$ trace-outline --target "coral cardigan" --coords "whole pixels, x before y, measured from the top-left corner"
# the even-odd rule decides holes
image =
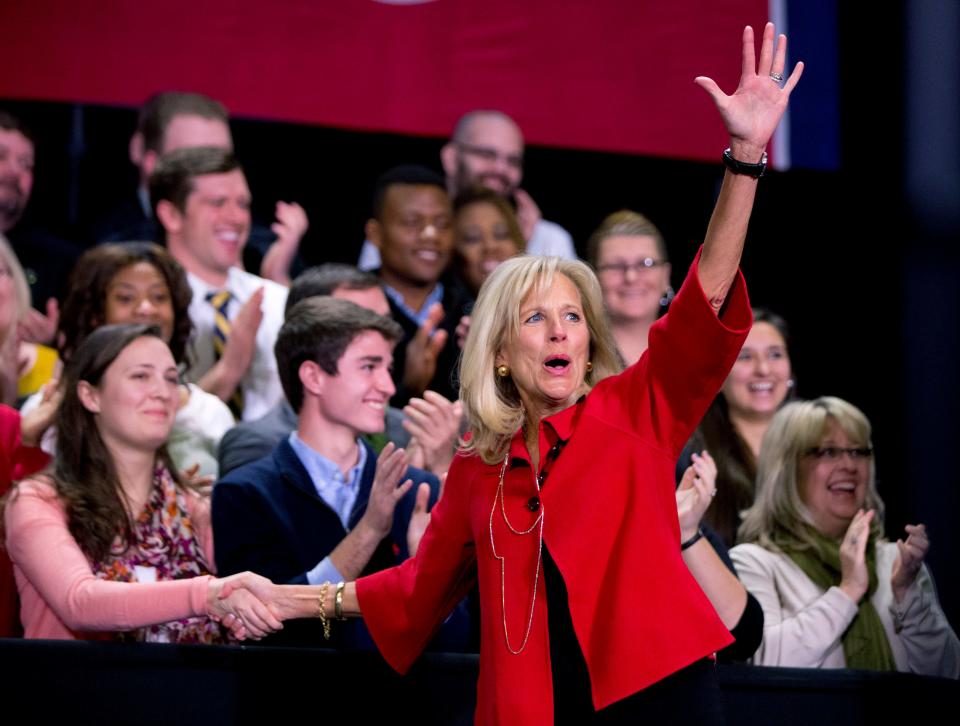
[[[87,639],[104,637],[104,633],[129,630],[157,623],[206,614],[206,599],[210,575],[178,580],[136,584],[100,580],[93,574],[90,563],[69,531],[64,507],[52,487],[35,479],[22,482],[12,494],[5,511],[6,543],[12,561],[21,600],[21,617],[25,638],[64,639]],[[202,544],[209,563],[214,563],[208,501],[188,494],[186,500],[197,538]]]
[[[738,274],[720,319],[708,304],[696,274],[697,259],[669,312],[651,328],[648,352],[622,374],[600,381],[582,401],[540,423],[540,472],[558,440],[564,443],[540,492],[520,431],[514,438],[503,486],[503,509],[495,502],[502,464],[486,465],[476,456],[457,456],[416,557],[397,567],[357,580],[357,592],[362,614],[384,658],[398,671],[406,671],[447,614],[478,578],[481,604],[481,650],[476,719],[477,724],[545,724],[554,722],[546,594],[539,560],[537,515],[543,511],[543,540],[566,582],[573,625],[589,671],[594,706],[599,709],[636,692],[729,644],[731,637],[681,559],[673,473],[677,457],[733,365],[752,323],[744,279]],[[504,522],[504,512],[514,530],[534,529],[527,535],[513,534]],[[518,655],[526,631],[529,623],[529,640]]]

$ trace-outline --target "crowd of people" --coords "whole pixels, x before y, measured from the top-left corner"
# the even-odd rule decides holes
[[[426,648],[481,652],[478,722],[550,723],[558,714],[604,724],[657,715],[714,723],[720,712],[713,658],[766,665],[893,670],[960,678],[960,643],[941,610],[924,558],[930,545],[922,523],[886,541],[868,420],[854,405],[836,398],[797,399],[787,323],[772,311],[751,308],[739,264],[766,148],[803,70],[786,68],[786,39],[766,26],[757,58],[752,29],[745,29],[740,85],[728,96],[709,78],[696,79],[713,100],[730,139],[724,180],[701,250],[675,293],[665,239],[651,220],[636,211],[615,211],[598,225],[579,261],[570,234],[543,216],[522,186],[524,143],[520,127],[503,112],[477,109],[462,116],[440,155],[441,174],[422,164],[387,169],[376,183],[359,262],[306,268],[297,249],[309,223],[299,204],[279,202],[270,228],[252,224],[250,188],[233,148],[226,109],[205,95],[165,91],[146,101],[128,148],[141,177],[128,202],[98,225],[98,244],[84,251],[20,221],[33,187],[34,137],[19,119],[0,110],[0,336],[2,371],[0,478],[5,549],[0,555],[0,636],[223,644],[249,638],[273,644],[379,650],[401,672]]]

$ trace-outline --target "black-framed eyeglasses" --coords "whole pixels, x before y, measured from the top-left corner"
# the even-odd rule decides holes
[[[652,270],[665,264],[665,261],[648,257],[633,263],[620,262],[604,264],[597,267],[597,271],[600,273],[608,272],[624,278],[628,271],[632,270],[639,273]]]
[[[809,449],[806,453],[811,456],[829,461],[838,461],[845,454],[849,456],[852,461],[869,460],[873,455],[873,447],[858,447],[846,448],[829,446],[831,447],[816,447]]]
[[[491,147],[474,145],[462,143],[457,143],[457,148],[466,153],[490,163],[494,163],[500,159],[504,161],[506,165],[518,170],[522,170],[523,166],[523,156],[518,154],[503,154]]]

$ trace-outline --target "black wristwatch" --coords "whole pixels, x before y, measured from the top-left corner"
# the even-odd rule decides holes
[[[685,550],[692,546],[702,538],[706,535],[705,534],[702,527],[698,527],[697,533],[690,538],[681,544],[681,551]]]
[[[764,174],[767,164],[767,153],[763,152],[761,159],[759,163],[748,163],[740,161],[733,157],[729,147],[723,151],[722,158],[724,165],[734,173],[750,176],[754,178],[759,178]]]

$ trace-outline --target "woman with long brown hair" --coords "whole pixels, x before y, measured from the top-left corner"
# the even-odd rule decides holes
[[[99,327],[74,350],[64,372],[63,395],[56,424],[61,434],[53,468],[22,481],[11,492],[4,509],[6,540],[21,598],[21,618],[26,638],[120,638],[165,642],[221,642],[225,637],[217,621],[229,614],[235,635],[259,637],[281,626],[266,607],[244,588],[249,583],[264,585],[269,582],[247,572],[224,580],[214,578],[208,501],[183,483],[164,446],[174,420],[179,392],[177,367],[159,329],[142,324]],[[220,597],[227,582],[239,588],[228,597]]]

